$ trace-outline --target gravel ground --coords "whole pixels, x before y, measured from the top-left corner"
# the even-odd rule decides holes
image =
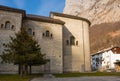
[[[30,81],[120,81],[120,77],[114,77],[112,76],[108,77],[104,76],[106,77],[101,76],[103,77],[98,77],[94,76],[96,77],[76,77],[72,78],[74,77],[66,78],[35,78]]]

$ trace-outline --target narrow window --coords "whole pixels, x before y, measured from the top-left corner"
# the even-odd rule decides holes
[[[52,33],[51,35],[51,39],[53,37]]]
[[[78,46],[78,41],[76,41],[76,45]]]
[[[13,30],[15,30],[15,28],[13,24],[11,28]]]
[[[5,43],[3,43],[3,46],[5,46]]]
[[[35,32],[33,32],[33,37],[35,34]]]
[[[46,36],[44,34],[44,33],[42,33],[42,37]]]
[[[5,24],[5,29],[10,29],[10,22],[8,20]]]
[[[32,32],[32,29],[30,27],[28,30],[28,34],[30,35],[34,34]]]
[[[70,38],[70,45],[75,45],[75,38],[76,37],[72,36]]]
[[[66,45],[69,45],[69,40],[66,40]]]
[[[46,31],[46,37],[49,37],[50,33],[49,31]]]
[[[1,29],[3,29],[3,26],[5,25],[1,24]]]

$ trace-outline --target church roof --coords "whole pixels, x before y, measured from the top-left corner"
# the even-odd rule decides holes
[[[0,5],[0,10],[8,11],[18,13],[22,13],[25,20],[26,19],[35,20],[40,21],[53,23],[58,24],[62,24],[62,25],[66,23],[60,20],[56,19],[54,19],[49,17],[41,16],[36,15],[26,14],[25,10],[13,8],[6,6]]]
[[[56,19],[55,19],[48,17],[35,15],[27,14],[25,18],[27,19],[39,21],[48,22],[58,24],[62,24],[62,25],[66,23],[60,20]]]
[[[11,12],[22,13],[24,17],[25,15],[25,10],[13,8],[1,5],[0,6],[0,10],[9,11]]]
[[[88,19],[76,16],[72,15],[65,14],[61,13],[54,12],[50,12],[51,16],[53,14],[54,15],[64,17],[75,19],[82,20],[88,22],[90,26],[91,23]]]

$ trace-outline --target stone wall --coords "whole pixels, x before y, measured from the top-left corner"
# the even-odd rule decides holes
[[[64,44],[63,47],[64,45],[63,50],[63,54],[64,62],[63,64],[64,72],[78,72],[91,71],[90,64],[90,56],[89,41],[89,23],[85,21],[78,19],[71,18],[65,17],[59,15],[59,16],[54,15],[54,12],[52,15],[53,18],[58,19],[59,19],[65,22],[65,25],[63,29],[63,41],[64,39],[63,44]],[[70,45],[70,37],[73,36],[75,37],[74,45]],[[68,39],[69,43],[68,45],[66,44]]]
[[[40,67],[38,69],[34,69],[34,72],[39,69],[39,71],[36,72],[38,72],[45,70],[46,70],[52,73],[62,73],[63,71],[63,61],[62,57],[63,59],[62,53],[63,55],[62,41],[63,43],[62,39],[63,41],[62,34],[62,25],[56,24],[45,22],[30,20],[24,20],[24,27],[31,28],[33,31],[35,35],[34,36],[35,39],[38,40],[39,43],[41,48],[41,52],[46,54],[46,58],[50,60],[51,61],[44,66],[43,68],[43,65],[40,71]],[[46,37],[46,31],[49,31],[50,34],[49,37]]]
[[[9,36],[14,36],[16,32],[18,32],[22,26],[26,28],[27,28],[27,30],[31,29],[32,30],[31,33],[29,32],[38,42],[39,43],[41,48],[41,52],[44,54],[46,54],[46,58],[50,60],[46,65],[38,66],[33,66],[32,68],[32,72],[35,73],[45,72],[56,73],[70,72],[79,72],[90,71],[90,58],[89,39],[89,26],[90,22],[86,19],[82,18],[77,18],[69,15],[63,16],[57,16],[53,15],[52,17],[56,19],[48,18],[49,17],[36,16],[28,16],[28,15],[24,17],[24,21],[22,18],[22,14],[9,11],[4,11],[0,10],[0,55],[1,55],[4,49],[3,45],[4,43],[8,43],[10,40]],[[1,64],[0,62],[0,73],[17,73],[18,69],[18,67],[12,64]],[[5,28],[5,24],[7,20],[10,24],[10,28]],[[70,39],[71,41],[71,37],[74,38],[74,44],[71,44]],[[64,23],[65,21],[65,25],[63,25]],[[58,19],[60,20],[55,20]],[[1,62],[1,58],[0,60]]]
[[[14,36],[15,32],[18,32],[20,30],[22,21],[22,14],[18,13],[11,12],[5,11],[0,10],[0,55],[1,55],[4,49],[3,45],[5,42],[5,44],[9,42],[10,40],[9,36],[10,38],[10,36]],[[17,66],[15,66],[12,64],[4,64],[0,63],[0,73],[17,73],[17,69],[18,70]],[[5,26],[6,21],[9,21],[10,23],[10,29],[6,29]],[[1,59],[0,59],[1,62],[3,60]],[[14,28],[11,27],[14,26]]]

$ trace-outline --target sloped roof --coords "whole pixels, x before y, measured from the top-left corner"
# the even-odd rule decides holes
[[[56,19],[55,19],[48,17],[35,15],[30,14],[26,14],[25,10],[13,8],[6,6],[0,5],[0,10],[8,11],[12,12],[19,13],[23,14],[24,19],[27,19],[40,21],[53,23],[58,24],[62,24],[62,25],[66,23],[60,20]]]
[[[25,18],[26,19],[34,20],[39,21],[48,22],[58,24],[62,24],[62,25],[66,23],[60,20],[56,19],[55,19],[48,17],[35,15],[27,14]]]
[[[102,53],[106,51],[109,51],[110,50],[114,53],[120,54],[120,47],[118,46],[113,46],[115,47],[110,47],[106,49],[104,49],[93,54],[90,55],[94,55]]]
[[[0,6],[0,10],[9,11],[11,12],[22,13],[24,17],[25,15],[25,10],[13,8],[1,5]]]
[[[89,23],[90,26],[91,24],[91,23],[88,19],[76,16],[72,15],[65,14],[63,13],[51,12],[49,13],[57,16],[58,16],[70,18],[75,19],[81,20],[85,21]]]

